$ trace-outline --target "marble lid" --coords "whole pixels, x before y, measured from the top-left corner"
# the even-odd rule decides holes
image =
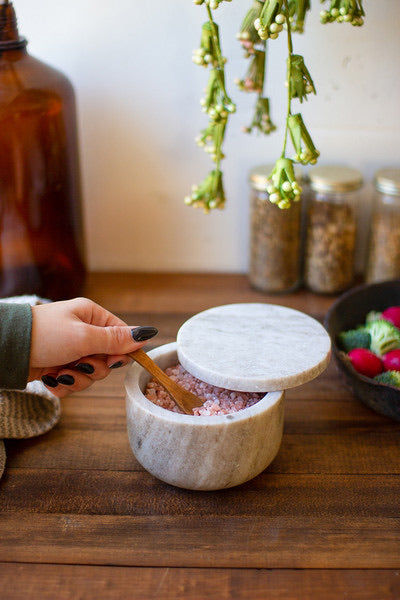
[[[318,376],[328,365],[330,354],[330,338],[324,327],[316,320],[299,311],[282,306],[265,303],[247,303],[218,306],[204,311],[195,315],[183,324],[177,335],[178,358],[183,367],[194,376],[210,384],[238,391],[262,392],[283,390],[300,385]]]

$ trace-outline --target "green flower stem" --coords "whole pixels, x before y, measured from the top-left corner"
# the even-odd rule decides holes
[[[287,4],[287,0],[284,0],[283,5],[283,10],[286,17],[287,35],[288,52],[287,71],[287,111],[283,146],[281,158],[284,158],[286,154],[286,149],[289,129],[288,124],[289,118],[291,114],[291,88],[290,84],[292,71],[292,59],[293,49],[291,28],[289,16],[289,12]]]
[[[220,45],[219,37],[210,6],[207,3],[206,7],[211,28],[212,36],[218,65],[217,66],[222,72],[224,68],[224,63],[221,50]],[[225,88],[224,81],[222,81],[223,85],[223,89],[226,96],[227,96],[226,90]]]
[[[221,123],[216,125],[215,129],[214,142],[216,151],[214,160],[216,164],[216,169],[219,170],[221,161],[223,157],[222,149],[222,145],[224,137],[225,131],[225,124]]]
[[[206,7],[210,24],[217,62],[217,66],[216,67],[220,82],[221,87],[226,100],[228,97],[225,86],[224,69],[224,63],[221,50],[219,37],[218,33],[209,4],[206,4]],[[216,168],[219,171],[222,158],[222,145],[225,129],[219,128],[216,145],[216,154],[215,158]]]

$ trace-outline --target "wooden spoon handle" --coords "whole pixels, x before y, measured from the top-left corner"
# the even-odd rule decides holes
[[[170,383],[174,383],[165,373],[141,348],[131,353],[128,354],[131,358],[137,362],[146,370],[151,373],[158,382],[165,387],[169,387]]]
[[[144,369],[151,373],[153,376],[164,388],[171,396],[180,408],[187,414],[193,414],[192,411],[194,407],[203,405],[204,401],[200,399],[180,386],[167,375],[141,348],[127,355],[141,365]]]

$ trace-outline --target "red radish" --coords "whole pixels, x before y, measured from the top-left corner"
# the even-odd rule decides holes
[[[396,349],[389,352],[384,355],[382,359],[384,371],[389,371],[391,370],[400,371],[400,350]]]
[[[400,328],[400,306],[392,306],[385,309],[382,313],[382,318],[390,322],[397,327]]]
[[[383,368],[382,362],[378,356],[377,356],[369,350],[364,348],[357,348],[348,352],[348,357],[349,357],[353,367],[356,371],[368,377],[372,378],[382,372]]]

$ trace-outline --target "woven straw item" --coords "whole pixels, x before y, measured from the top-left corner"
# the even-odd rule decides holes
[[[29,383],[25,391],[4,390],[0,391],[0,438],[8,439],[23,439],[37,436],[47,432],[57,423],[60,417],[60,400],[49,392],[39,381]],[[6,456],[4,447],[4,443],[0,440],[0,478],[4,470]]]
[[[8,390],[0,392],[0,438],[10,438],[19,439],[28,438],[40,435],[46,432],[52,428],[58,420],[60,415],[60,404],[58,398],[54,397],[47,397],[32,393]]]

